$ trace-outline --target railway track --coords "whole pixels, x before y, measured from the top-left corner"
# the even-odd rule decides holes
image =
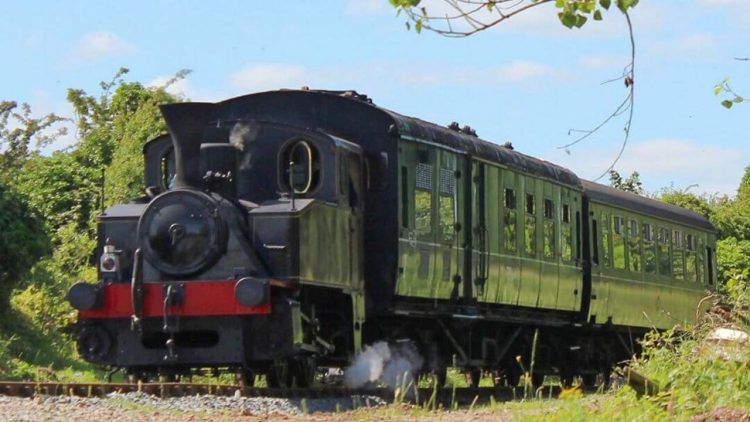
[[[272,388],[259,388],[225,384],[166,383],[85,383],[43,382],[27,382],[8,381],[0,383],[0,395],[19,397],[52,396],[102,397],[112,393],[126,393],[139,392],[163,398],[202,395],[279,398],[300,399],[314,399],[365,396],[373,396],[380,397],[387,401],[394,401],[394,391],[385,388],[363,389],[349,389],[341,387],[297,388],[276,389]],[[525,390],[521,387],[493,387],[442,389],[435,391],[431,388],[420,388],[415,391],[411,390],[399,400],[409,402],[423,403],[433,398],[440,403],[456,403],[460,405],[488,402],[493,399],[497,401],[508,401],[527,397],[556,398],[560,391],[558,387],[546,386],[535,391]]]

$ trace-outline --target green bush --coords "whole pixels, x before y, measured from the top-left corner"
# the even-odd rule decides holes
[[[28,205],[18,193],[0,184],[0,315],[7,309],[7,303],[12,291],[38,258],[49,252],[49,241],[44,229],[43,221]]]

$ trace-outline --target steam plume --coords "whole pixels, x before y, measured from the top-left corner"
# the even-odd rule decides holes
[[[419,354],[415,345],[410,340],[391,345],[386,342],[378,342],[370,346],[366,346],[357,356],[354,361],[346,370],[344,374],[344,383],[349,388],[358,388],[369,383],[379,382],[393,389],[401,385],[407,385],[422,367],[424,360]]]

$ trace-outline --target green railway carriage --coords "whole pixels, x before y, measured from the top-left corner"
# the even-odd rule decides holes
[[[715,283],[715,240],[714,227],[703,218],[687,210],[597,184],[584,181],[583,184],[588,201],[588,224],[590,228],[591,262],[591,304],[589,310],[589,322],[627,326],[665,329],[694,322],[700,310],[696,306]]]
[[[458,152],[435,141],[404,133],[400,137],[399,154],[400,223],[399,238],[399,273],[395,294],[402,299],[423,298],[449,303],[482,307],[495,305],[578,312],[581,306],[582,284],[582,266],[579,234],[582,191],[579,180],[567,170],[516,152],[509,148],[483,142],[475,137],[456,134],[465,143],[463,151]],[[474,148],[478,153],[469,153]]]
[[[258,93],[215,103],[182,103],[162,107],[171,134],[152,140],[144,149],[146,195],[130,204],[117,204],[99,215],[99,283],[79,283],[70,290],[69,301],[80,311],[76,334],[82,356],[97,364],[123,367],[131,374],[184,374],[201,367],[232,368],[249,380],[253,371],[264,371],[273,386],[310,385],[316,364],[344,367],[364,344],[410,340],[426,360],[423,369],[443,377],[450,362],[466,370],[475,384],[482,370],[494,372],[496,378],[516,385],[521,373],[516,357],[527,363],[536,349],[535,384],[546,374],[558,373],[566,383],[577,373],[586,381],[636,352],[623,337],[694,321],[704,293],[713,289],[715,277],[715,233],[708,220],[689,211],[582,180],[570,170],[479,138],[471,128],[453,123],[445,127],[376,107],[369,98],[352,91],[315,91],[304,89]]]

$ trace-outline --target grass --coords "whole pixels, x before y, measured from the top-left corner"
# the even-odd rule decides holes
[[[104,379],[104,373],[97,371],[88,364],[77,358],[73,341],[62,334],[52,335],[45,334],[27,315],[12,307],[0,319],[0,377],[13,380],[86,382]]]

